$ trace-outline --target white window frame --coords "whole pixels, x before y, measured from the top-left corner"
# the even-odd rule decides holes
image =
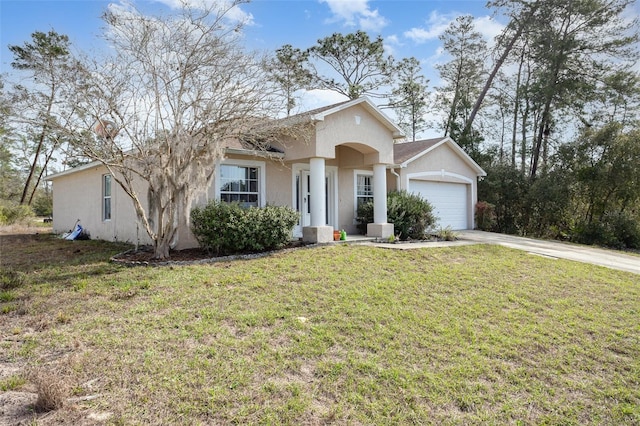
[[[219,163],[219,166],[225,165],[243,167],[253,167],[258,169],[258,206],[263,208],[266,204],[266,163],[262,161],[235,159],[225,159]],[[221,200],[221,189],[222,185],[221,176],[221,167],[216,167],[215,178],[215,199],[219,201]]]
[[[359,196],[358,195],[358,176],[367,176],[371,178],[372,194],[371,198],[373,201],[373,188],[375,184],[374,177],[373,179],[374,174],[372,170],[354,170],[354,178],[353,176],[354,187],[353,191],[354,195],[354,224],[358,223],[356,220],[357,215],[358,201]]]
[[[104,174],[101,179],[102,187],[102,221],[106,222],[111,220],[113,216],[113,178],[111,174]],[[109,182],[109,194],[107,194],[107,179]],[[107,215],[107,200],[109,205],[108,212],[108,218]]]

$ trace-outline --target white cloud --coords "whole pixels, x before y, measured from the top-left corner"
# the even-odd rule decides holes
[[[225,15],[228,20],[234,22],[242,23],[246,25],[254,25],[254,20],[253,15],[244,11],[240,6],[231,7],[231,0],[155,0],[155,1],[165,5],[172,9],[180,9],[185,3],[189,6],[198,9],[206,9],[212,7],[218,8],[223,11],[227,10]]]
[[[432,11],[429,16],[426,22],[427,26],[424,28],[412,28],[403,34],[405,37],[419,44],[424,43],[428,41],[437,39],[446,29],[455,18],[456,14],[450,14],[442,15],[436,11]]]
[[[394,56],[396,53],[396,48],[398,47],[402,47],[403,45],[400,41],[397,35],[396,36],[395,34],[384,37],[384,51],[388,54]]]
[[[424,27],[414,27],[404,33],[404,36],[418,44],[437,39],[458,16],[463,15],[460,13],[441,14],[434,10],[429,16]],[[494,38],[503,31],[504,25],[489,16],[474,17],[475,25],[475,30],[482,34],[483,37],[491,47],[494,42]]]
[[[379,32],[383,28],[389,23],[387,19],[379,14],[377,9],[371,10],[368,4],[368,0],[320,0],[321,3],[326,3],[334,16],[327,21],[332,23],[344,21],[345,26],[352,27],[357,27],[365,31]]]
[[[488,42],[489,46],[493,46],[495,37],[497,36],[504,30],[505,26],[494,19],[490,16],[483,16],[475,18],[475,29],[483,35],[484,39]]]
[[[315,89],[304,92],[301,98],[299,107],[301,111],[305,111],[341,102],[348,99],[344,96],[334,91],[321,89]]]

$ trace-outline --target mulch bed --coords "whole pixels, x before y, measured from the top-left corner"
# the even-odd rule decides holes
[[[113,262],[129,266],[160,266],[175,265],[198,264],[211,263],[235,260],[240,259],[249,259],[262,257],[299,248],[311,246],[311,244],[300,241],[292,241],[284,247],[274,250],[263,252],[257,252],[219,256],[214,255],[201,248],[194,248],[179,250],[170,250],[170,259],[157,259],[153,258],[153,248],[150,246],[141,247],[137,250],[129,250],[114,256],[110,259]]]

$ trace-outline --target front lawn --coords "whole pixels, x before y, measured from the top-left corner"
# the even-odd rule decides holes
[[[92,415],[113,424],[513,424],[640,424],[640,276],[562,260],[552,260],[497,246],[472,246],[401,251],[346,245],[297,250],[264,258],[206,265],[154,268],[128,268],[106,263],[104,259],[124,247],[90,241],[63,242],[41,235],[30,244],[0,244],[0,267],[26,270],[21,287],[0,290],[1,366],[20,368],[0,380],[0,391],[33,391],[32,372],[48,372],[66,385],[73,402],[47,415],[33,414],[40,424],[59,421],[71,423]],[[78,256],[71,259],[54,256],[70,249]]]

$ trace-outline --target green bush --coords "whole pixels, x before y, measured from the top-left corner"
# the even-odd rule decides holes
[[[38,216],[51,216],[53,211],[53,200],[50,194],[41,193],[37,195],[33,202],[33,209],[34,213]]]
[[[0,224],[7,225],[24,222],[28,220],[34,216],[34,213],[30,206],[17,204],[12,202],[4,201],[6,202],[0,202]]]
[[[640,224],[637,219],[628,214],[620,213],[611,213],[604,215],[600,221],[585,222],[579,223],[572,229],[571,236],[573,241],[584,244],[597,245],[621,249],[627,248],[634,249],[640,249]]]
[[[222,255],[238,253],[258,252],[277,248],[287,243],[291,238],[293,228],[298,222],[298,213],[289,207],[279,206],[267,206],[263,208],[243,208],[237,203],[229,203],[214,201],[201,208],[194,208],[191,213],[191,228],[201,246],[208,251],[217,255]]]
[[[394,224],[394,233],[400,240],[413,239],[423,239],[427,230],[432,227],[435,223],[436,218],[432,215],[432,207],[428,202],[417,195],[409,193],[406,191],[392,191],[387,196],[387,221]],[[366,234],[367,223],[373,223],[373,203],[369,202],[358,207],[356,219],[358,223],[357,227],[360,232]]]

